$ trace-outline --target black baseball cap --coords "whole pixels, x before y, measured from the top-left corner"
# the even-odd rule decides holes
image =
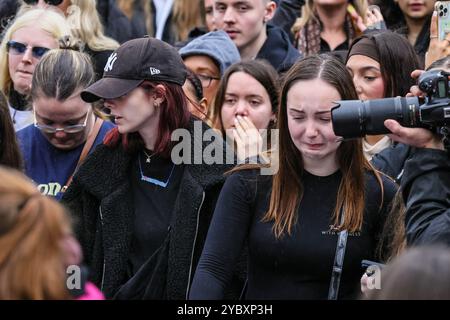
[[[87,102],[94,102],[100,99],[114,99],[123,96],[140,85],[144,80],[170,82],[182,86],[185,81],[187,73],[186,68],[181,57],[176,49],[163,41],[149,37],[130,40],[124,43],[111,54],[105,66],[103,77],[81,92],[81,98]]]

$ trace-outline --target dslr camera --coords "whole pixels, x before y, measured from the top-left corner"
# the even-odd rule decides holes
[[[430,129],[437,129],[450,126],[450,102],[449,79],[450,73],[440,70],[433,70],[423,73],[419,78],[418,83],[419,89],[427,95],[423,98],[415,97],[400,97],[379,99],[363,101],[359,100],[336,101],[337,106],[332,108],[332,122],[335,135],[348,139],[362,137],[366,135],[372,135],[387,134],[391,132],[383,125],[386,119],[393,119],[399,122],[403,127],[422,127]]]

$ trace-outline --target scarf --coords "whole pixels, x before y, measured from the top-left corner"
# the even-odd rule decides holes
[[[318,19],[312,18],[299,30],[296,36],[297,47],[299,51],[303,56],[307,56],[316,54],[320,53],[320,43],[321,39],[320,34],[322,30],[322,23]],[[349,14],[347,14],[344,24],[344,30],[346,30],[347,38],[349,42],[349,47],[351,42],[356,35],[356,31],[353,25],[352,20]]]

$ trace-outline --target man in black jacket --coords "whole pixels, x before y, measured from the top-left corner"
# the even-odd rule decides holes
[[[274,1],[264,0],[215,0],[214,14],[215,22],[218,29],[223,29],[230,37],[236,45],[239,50],[242,60],[257,59],[265,59],[279,72],[285,72],[301,57],[300,53],[294,48],[287,34],[281,29],[272,25],[268,25],[268,21],[273,17],[275,11],[276,5]]]
[[[408,245],[442,244],[450,246],[450,159],[449,155],[450,151],[445,149],[441,139],[427,130],[416,128],[407,128],[400,126],[395,120],[385,120],[385,126],[395,134],[390,137],[397,141],[414,146],[419,148],[413,154],[405,163],[401,187],[406,207],[406,217],[405,221],[407,241]]]

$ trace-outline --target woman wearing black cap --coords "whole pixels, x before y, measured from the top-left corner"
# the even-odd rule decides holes
[[[205,124],[191,120],[182,86],[186,76],[186,70],[182,60],[175,49],[160,41],[152,38],[142,38],[126,42],[111,55],[105,67],[104,77],[82,92],[82,98],[86,101],[103,100],[105,109],[114,120],[117,126],[105,139],[104,143],[88,158],[75,177],[63,200],[72,211],[78,222],[76,233],[86,255],[86,262],[92,269],[94,282],[99,285],[107,297],[126,298],[173,299],[185,299],[201,251],[208,226],[217,198],[224,181],[223,173],[231,167],[217,164],[206,165],[203,160],[194,166],[189,160],[180,165],[172,155],[174,147],[171,136],[176,129],[194,136],[194,128],[201,133],[208,128]],[[216,136],[215,144],[224,150],[225,146],[222,140]],[[195,159],[189,154],[183,153],[183,158]],[[198,142],[203,148],[211,143]],[[191,145],[194,152],[194,142],[191,138]]]

